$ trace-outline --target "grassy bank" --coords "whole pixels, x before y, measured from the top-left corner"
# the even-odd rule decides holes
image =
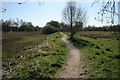
[[[9,63],[4,63],[3,66],[3,77],[6,78],[33,78],[31,79],[40,78],[53,78],[57,76],[56,74],[59,69],[61,68],[65,61],[67,53],[68,53],[68,50],[65,43],[61,40],[62,35],[59,33],[54,33],[56,34],[52,34],[48,36],[47,37],[41,44],[35,45],[37,46],[29,49],[24,50],[21,54],[16,56],[10,60],[9,59]]]
[[[89,77],[104,78],[116,78],[120,76],[120,71],[119,73],[120,67],[118,66],[118,62],[120,58],[120,54],[118,54],[118,40],[108,38],[104,38],[100,37],[102,38],[97,37],[97,36],[96,34],[96,38],[85,37],[80,35],[80,33],[79,33],[75,36],[75,40],[74,38],[73,42],[75,45],[75,46],[79,47],[82,52],[83,50],[84,55],[83,53],[84,57],[84,61],[85,63],[88,67],[87,66],[88,70],[85,74]],[[104,34],[103,32],[102,34]]]

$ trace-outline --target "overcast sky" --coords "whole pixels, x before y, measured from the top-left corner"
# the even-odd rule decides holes
[[[2,2],[2,8],[6,8],[7,9],[5,13],[2,13],[2,19],[7,20],[11,18],[11,19],[15,19],[16,21],[16,18],[21,19],[28,22],[32,22],[34,26],[38,26],[37,25],[41,27],[45,26],[47,22],[48,22],[52,20],[58,21],[61,22],[62,20],[62,12],[66,5],[66,1],[56,2],[54,0],[50,2],[41,3],[41,5],[38,4],[38,2],[30,2],[24,3],[20,5],[19,6],[18,2]],[[86,10],[87,10],[87,25],[95,25],[97,26],[106,25],[106,22],[102,24],[101,22],[95,20],[95,17],[98,17],[97,12],[100,11],[102,4],[102,2],[97,3],[92,6],[94,7],[91,7],[92,3],[92,1],[90,2],[79,2],[79,5]],[[115,23],[118,23],[118,19],[119,18],[115,17]],[[116,13],[118,9],[117,3],[116,2]]]

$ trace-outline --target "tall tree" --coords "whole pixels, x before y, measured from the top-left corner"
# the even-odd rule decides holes
[[[82,26],[86,21],[86,12],[84,11],[85,10],[80,7],[77,7],[77,3],[71,0],[70,2],[67,2],[67,6],[64,8],[63,13],[63,18],[66,24],[67,23],[69,25],[71,30],[70,31],[71,34],[70,39],[73,39],[74,36],[77,31],[78,26],[79,27],[83,27]]]

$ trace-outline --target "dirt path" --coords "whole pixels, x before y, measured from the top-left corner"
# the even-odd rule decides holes
[[[64,37],[62,39],[68,46],[69,50],[70,48],[70,53],[68,55],[67,60],[65,64],[62,68],[59,76],[61,77],[59,78],[79,78],[80,76],[80,72],[81,74],[84,70],[80,67],[83,65],[79,63],[82,63],[80,62],[81,54],[79,50],[80,49],[75,48],[73,44],[69,43],[67,39],[67,36],[61,32],[61,33]]]

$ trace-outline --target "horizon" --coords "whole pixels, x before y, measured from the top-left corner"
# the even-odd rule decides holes
[[[7,9],[5,13],[2,13],[2,19],[4,20],[15,19],[15,22],[17,18],[27,22],[33,22],[31,23],[35,26],[43,27],[47,24],[45,23],[52,21],[50,20],[58,21],[59,23],[63,22],[62,17],[62,12],[66,5],[66,2],[45,2],[45,3],[40,5],[36,2],[28,2],[24,4],[19,5],[18,2],[2,2],[2,7]],[[87,25],[86,23],[87,27],[89,25],[93,26],[92,25],[98,26],[97,27],[105,25],[111,25],[107,23],[106,22],[102,24],[101,22],[95,20],[94,18],[97,17],[97,13],[101,8],[102,3],[100,3],[100,2],[93,5],[93,7],[91,7],[92,3],[93,2],[80,2],[81,7],[85,9],[86,11],[87,9]],[[116,15],[115,18],[115,24],[118,24],[118,20]],[[118,8],[116,8],[116,12],[118,12]],[[116,3],[116,6],[118,6],[117,4],[119,3]]]

